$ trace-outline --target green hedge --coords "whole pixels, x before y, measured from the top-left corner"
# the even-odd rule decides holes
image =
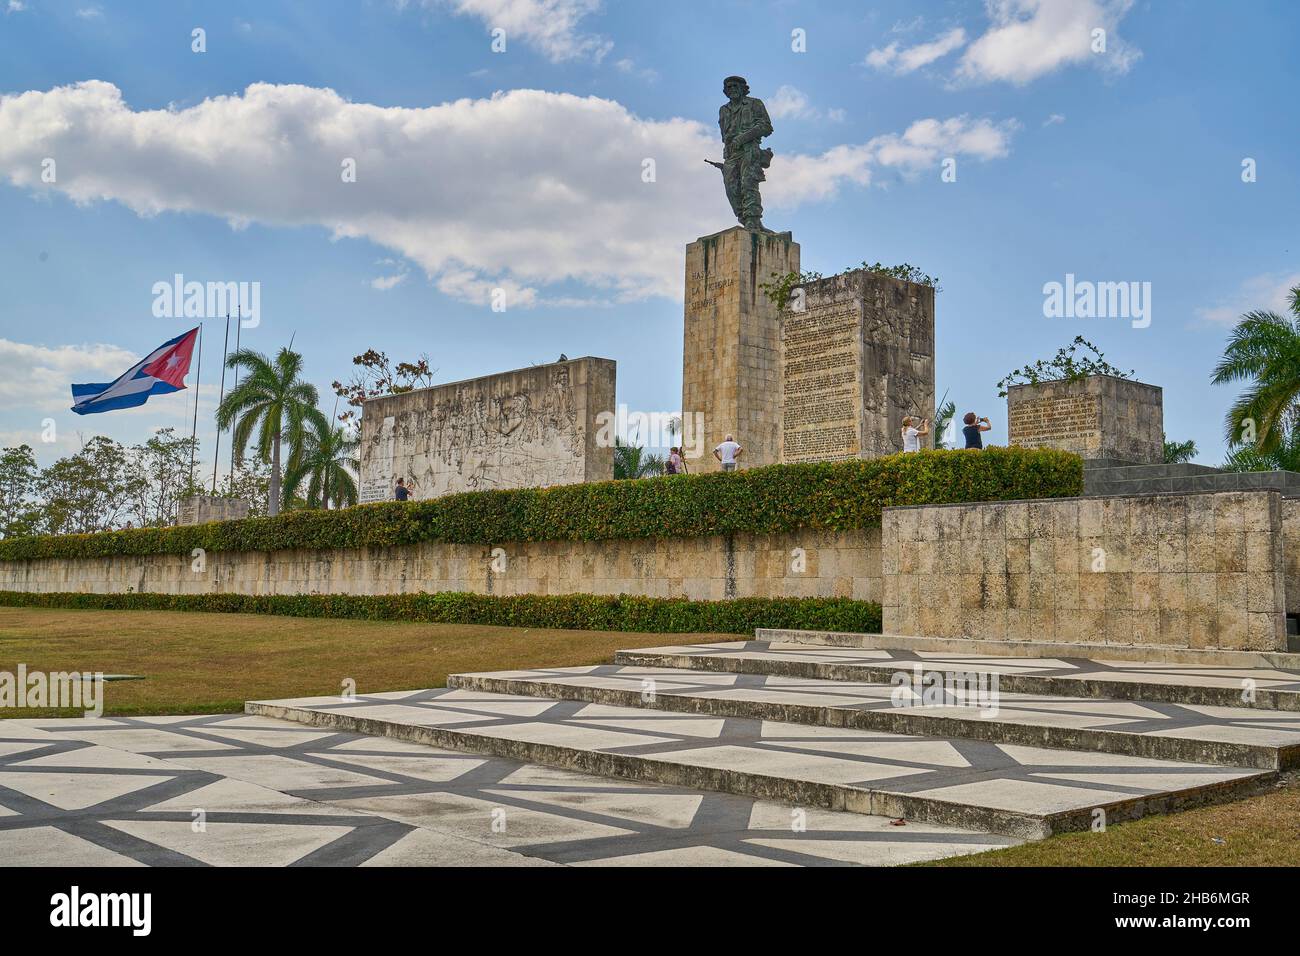
[[[746,598],[711,601],[583,594],[494,596],[449,592],[375,596],[323,595],[253,596],[230,594],[175,595],[152,593],[104,594],[0,592],[0,606],[122,610],[165,610],[271,614],[291,616],[593,630],[681,633],[711,632],[749,634],[760,627],[880,633],[882,609],[878,603],[840,598]]]
[[[877,525],[883,506],[1078,496],[1083,493],[1082,461],[1077,455],[1051,450],[992,448],[983,450],[934,451],[825,464],[775,465],[743,471],[458,494],[417,502],[369,504],[339,511],[301,510],[276,516],[181,527],[147,528],[94,534],[17,538],[0,541],[0,560],[190,553],[195,548],[221,552],[385,546],[431,541],[468,544],[533,541],[693,537],[741,532],[772,533],[801,529],[852,530]]]

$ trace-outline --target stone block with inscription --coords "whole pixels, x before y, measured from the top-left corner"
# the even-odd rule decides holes
[[[880,457],[902,451],[901,422],[905,416],[932,417],[934,408],[934,288],[863,270],[858,270],[812,282],[797,290],[781,320],[781,462],[798,462]]]
[[[179,503],[177,524],[182,525],[193,525],[221,521],[236,520],[248,517],[251,509],[251,503],[248,499],[201,495],[182,498]]]
[[[742,464],[755,466],[779,462],[781,436],[780,315],[761,285],[773,282],[772,274],[782,275],[800,270],[800,247],[786,234],[759,233],[736,227],[689,243],[686,252],[686,271],[682,410],[684,416],[701,414],[706,461],[712,466],[711,450],[730,432],[745,448]]]
[[[545,486],[611,479],[613,475],[613,441],[601,439],[603,417],[615,414],[615,361],[603,358],[583,357],[367,400],[362,406],[360,498],[364,502],[391,500],[396,479],[404,477],[418,500],[461,491]]]
[[[1055,448],[1076,453],[1087,459],[1116,459],[1140,463],[1163,462],[1163,401],[1161,388],[1109,375],[1092,375],[1080,379],[1011,386],[1008,390],[1009,445],[1034,448]]]

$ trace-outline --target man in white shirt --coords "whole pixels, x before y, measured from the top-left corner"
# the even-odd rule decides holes
[[[724,441],[715,448],[714,455],[721,463],[723,472],[735,471],[737,467],[737,460],[743,452],[743,447],[736,442],[731,434],[727,434]]]

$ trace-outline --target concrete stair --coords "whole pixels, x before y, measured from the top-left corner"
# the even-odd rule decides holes
[[[448,688],[357,697],[250,702],[246,712],[330,728],[515,759],[603,776],[730,793],[806,807],[886,816],[1027,840],[1253,794],[1273,781],[1280,770],[1300,765],[1300,673],[1269,667],[974,656],[959,652],[815,645],[806,633],[800,642],[749,641],[621,651],[612,665],[452,676]],[[958,685],[945,697],[925,696],[925,676],[936,673],[984,674],[983,683]],[[995,697],[953,699],[962,688],[993,692],[990,674],[998,675]],[[1254,683],[1243,699],[1243,679]]]
[[[1281,470],[1262,472],[1234,472],[1214,467],[1187,463],[1177,464],[1141,464],[1112,459],[1097,459],[1084,461],[1084,492],[1086,496],[1140,495],[1162,493],[1210,492],[1272,489],[1290,497],[1300,496],[1300,474]]]

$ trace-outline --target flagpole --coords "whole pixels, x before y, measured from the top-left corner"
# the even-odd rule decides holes
[[[242,303],[237,303],[236,340],[236,352],[239,353],[242,324]],[[239,449],[235,448],[233,425],[232,426],[231,473],[231,492],[234,493],[233,477],[235,470],[236,459]],[[234,382],[232,389],[237,388],[239,381],[239,368],[237,365],[234,370]]]
[[[201,376],[201,362],[203,323],[200,322],[197,346],[198,351],[195,376],[195,397],[191,441],[191,457],[189,477],[189,484],[191,491],[193,488],[193,476],[197,443],[196,439],[197,431],[197,417],[199,394],[199,388]]]
[[[223,341],[223,357],[218,407],[218,411],[224,398],[224,388],[225,368],[228,346],[229,321],[230,317],[227,312],[225,327],[225,333]],[[214,452],[214,465],[212,483],[212,494],[215,498],[219,455],[219,442],[221,430],[219,424],[216,433]]]

